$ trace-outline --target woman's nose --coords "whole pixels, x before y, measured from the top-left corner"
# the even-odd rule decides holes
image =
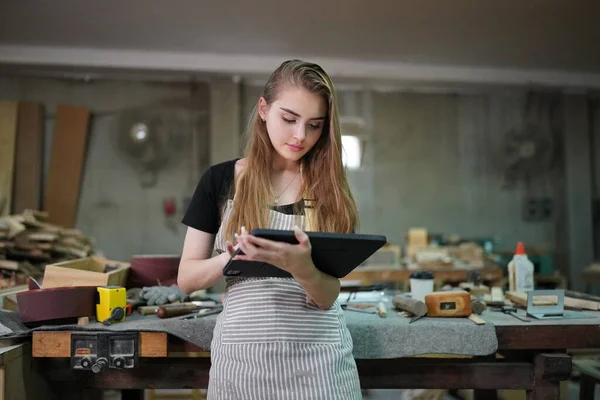
[[[298,124],[294,132],[294,138],[299,141],[301,141],[305,139],[306,135],[306,128],[304,125]]]

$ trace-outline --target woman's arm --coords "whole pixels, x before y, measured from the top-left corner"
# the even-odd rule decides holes
[[[177,284],[184,293],[189,294],[197,290],[205,289],[211,287],[221,279],[223,275],[222,270],[232,255],[227,252],[211,258],[213,244],[214,244],[214,235],[192,228],[188,227],[185,238],[183,248],[182,255],[178,271]]]
[[[296,280],[304,289],[307,293],[311,301],[317,306],[322,309],[326,309],[330,308],[338,297],[340,292],[340,283],[338,279],[330,275],[324,273],[316,268],[314,264],[311,262],[304,271],[297,272],[294,276]]]
[[[244,254],[235,256],[235,259],[260,261],[272,264],[290,273],[306,291],[312,302],[322,309],[330,308],[338,297],[340,290],[339,280],[318,270],[313,263],[311,256],[311,245],[307,234],[298,228],[293,227],[298,244],[291,244],[269,240],[251,235],[242,227],[241,234],[238,238],[239,245]]]

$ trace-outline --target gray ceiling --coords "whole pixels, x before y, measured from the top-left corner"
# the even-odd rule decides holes
[[[167,0],[34,1],[5,1],[0,12],[0,44],[68,46],[114,49],[133,49],[252,54],[297,54],[303,57],[316,56],[337,57],[370,61],[401,61],[502,67],[543,68],[577,71],[600,71],[600,1],[559,0],[483,0],[479,1],[421,0],[417,1],[389,0],[320,0],[233,0],[229,1]]]

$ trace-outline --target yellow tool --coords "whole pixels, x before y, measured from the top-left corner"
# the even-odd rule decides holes
[[[125,320],[127,302],[126,293],[126,288],[118,286],[101,286],[97,288],[98,292],[98,300],[96,306],[96,317],[97,321],[109,325],[113,322],[121,322]]]

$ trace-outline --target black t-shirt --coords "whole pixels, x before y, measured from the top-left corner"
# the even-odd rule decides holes
[[[231,196],[230,189],[234,179],[235,171],[235,164],[238,159],[234,159],[213,165],[206,170],[202,176],[193,195],[182,221],[187,226],[212,234],[216,234],[221,224],[221,214],[224,204]],[[294,204],[273,206],[272,209],[290,215],[294,213]]]

